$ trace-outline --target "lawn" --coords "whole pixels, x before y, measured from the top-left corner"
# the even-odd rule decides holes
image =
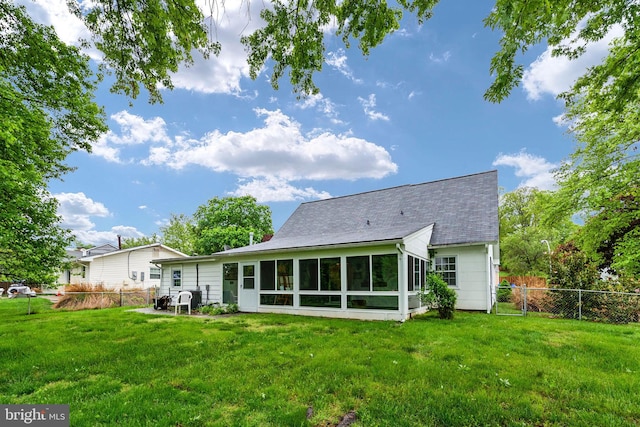
[[[640,325],[613,325],[554,319],[499,316],[476,313],[458,313],[453,321],[443,321],[430,314],[404,323],[344,320],[282,315],[245,314],[206,318],[141,314],[122,308],[74,312],[54,311],[43,298],[32,299],[32,314],[27,316],[27,299],[9,300],[0,298],[0,402],[19,404],[70,404],[71,426],[326,426],[338,424],[344,415],[354,410],[357,419],[351,426],[631,426],[640,424]]]

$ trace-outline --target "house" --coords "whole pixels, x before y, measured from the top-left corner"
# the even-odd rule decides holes
[[[112,245],[104,245],[81,251],[68,251],[68,255],[73,266],[71,270],[65,270],[58,279],[58,285],[87,283],[95,285],[100,284],[113,289],[125,287],[138,288],[158,287],[160,283],[160,268],[151,264],[154,260],[167,257],[178,258],[183,258],[187,255],[159,243],[152,244],[124,249],[119,249]]]
[[[203,256],[161,259],[154,262],[162,268],[160,295],[175,294],[184,289],[201,292],[203,303],[237,303],[241,312],[271,312],[347,318],[405,320],[413,314],[423,312],[418,295],[428,270],[440,271],[450,287],[457,291],[457,309],[490,311],[493,304],[493,287],[496,282],[499,261],[498,238],[498,187],[496,170],[471,175],[414,185],[408,185],[317,201],[302,203],[270,241]]]

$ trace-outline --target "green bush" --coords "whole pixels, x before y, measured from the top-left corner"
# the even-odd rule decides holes
[[[216,315],[236,313],[239,311],[237,304],[230,304],[226,306],[222,306],[218,304],[214,304],[212,305],[207,305],[199,308],[200,313],[210,315]]]
[[[447,283],[443,280],[441,276],[435,273],[431,273],[427,275],[425,292],[420,292],[420,297],[423,304],[431,309],[432,308],[437,308],[440,319],[453,319],[454,315],[457,296],[456,292],[452,289],[448,287]]]
[[[497,301],[500,302],[510,302],[512,293],[511,285],[508,280],[504,279],[500,282],[500,283],[499,287],[497,291]]]

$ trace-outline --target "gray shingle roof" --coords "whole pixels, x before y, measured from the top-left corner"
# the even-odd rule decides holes
[[[321,246],[399,240],[434,223],[431,244],[436,246],[498,241],[498,184],[496,170],[482,173],[413,185],[408,185],[317,201],[302,203],[270,241],[251,246],[226,251],[225,254],[255,252]]]

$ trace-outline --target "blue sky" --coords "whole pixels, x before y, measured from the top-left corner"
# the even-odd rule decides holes
[[[568,88],[574,79],[606,53],[606,42],[592,46],[578,62],[551,57],[546,45],[536,46],[520,58],[526,69],[522,84],[501,105],[483,101],[483,94],[490,84],[489,61],[498,48],[499,34],[484,27],[482,21],[494,4],[490,1],[468,2],[440,2],[432,19],[420,26],[413,17],[406,17],[400,29],[364,58],[355,43],[348,50],[339,39],[327,34],[326,59],[322,72],[314,76],[322,94],[302,100],[297,99],[285,77],[276,91],[271,88],[268,68],[254,81],[249,78],[245,52],[237,39],[260,25],[258,2],[253,7],[250,22],[239,2],[226,2],[227,15],[217,20],[217,36],[224,46],[220,56],[179,71],[174,77],[175,90],[163,92],[164,104],[148,105],[146,92],[130,106],[128,98],[110,93],[108,79],[99,89],[97,101],[104,106],[110,130],[94,147],[92,154],[76,152],[67,159],[77,170],[50,184],[50,192],[58,199],[64,226],[71,228],[81,242],[90,244],[115,243],[117,234],[132,238],[159,232],[172,213],[192,215],[198,207],[214,197],[250,194],[271,208],[276,231],[301,202],[408,184],[418,183],[497,169],[504,192],[523,186],[553,189],[552,171],[574,150],[574,143],[561,121],[562,105],[554,96]],[[62,39],[70,43],[87,34],[81,24],[65,12],[64,0],[23,2],[40,22],[54,25]],[[87,51],[98,62],[98,52]]]

